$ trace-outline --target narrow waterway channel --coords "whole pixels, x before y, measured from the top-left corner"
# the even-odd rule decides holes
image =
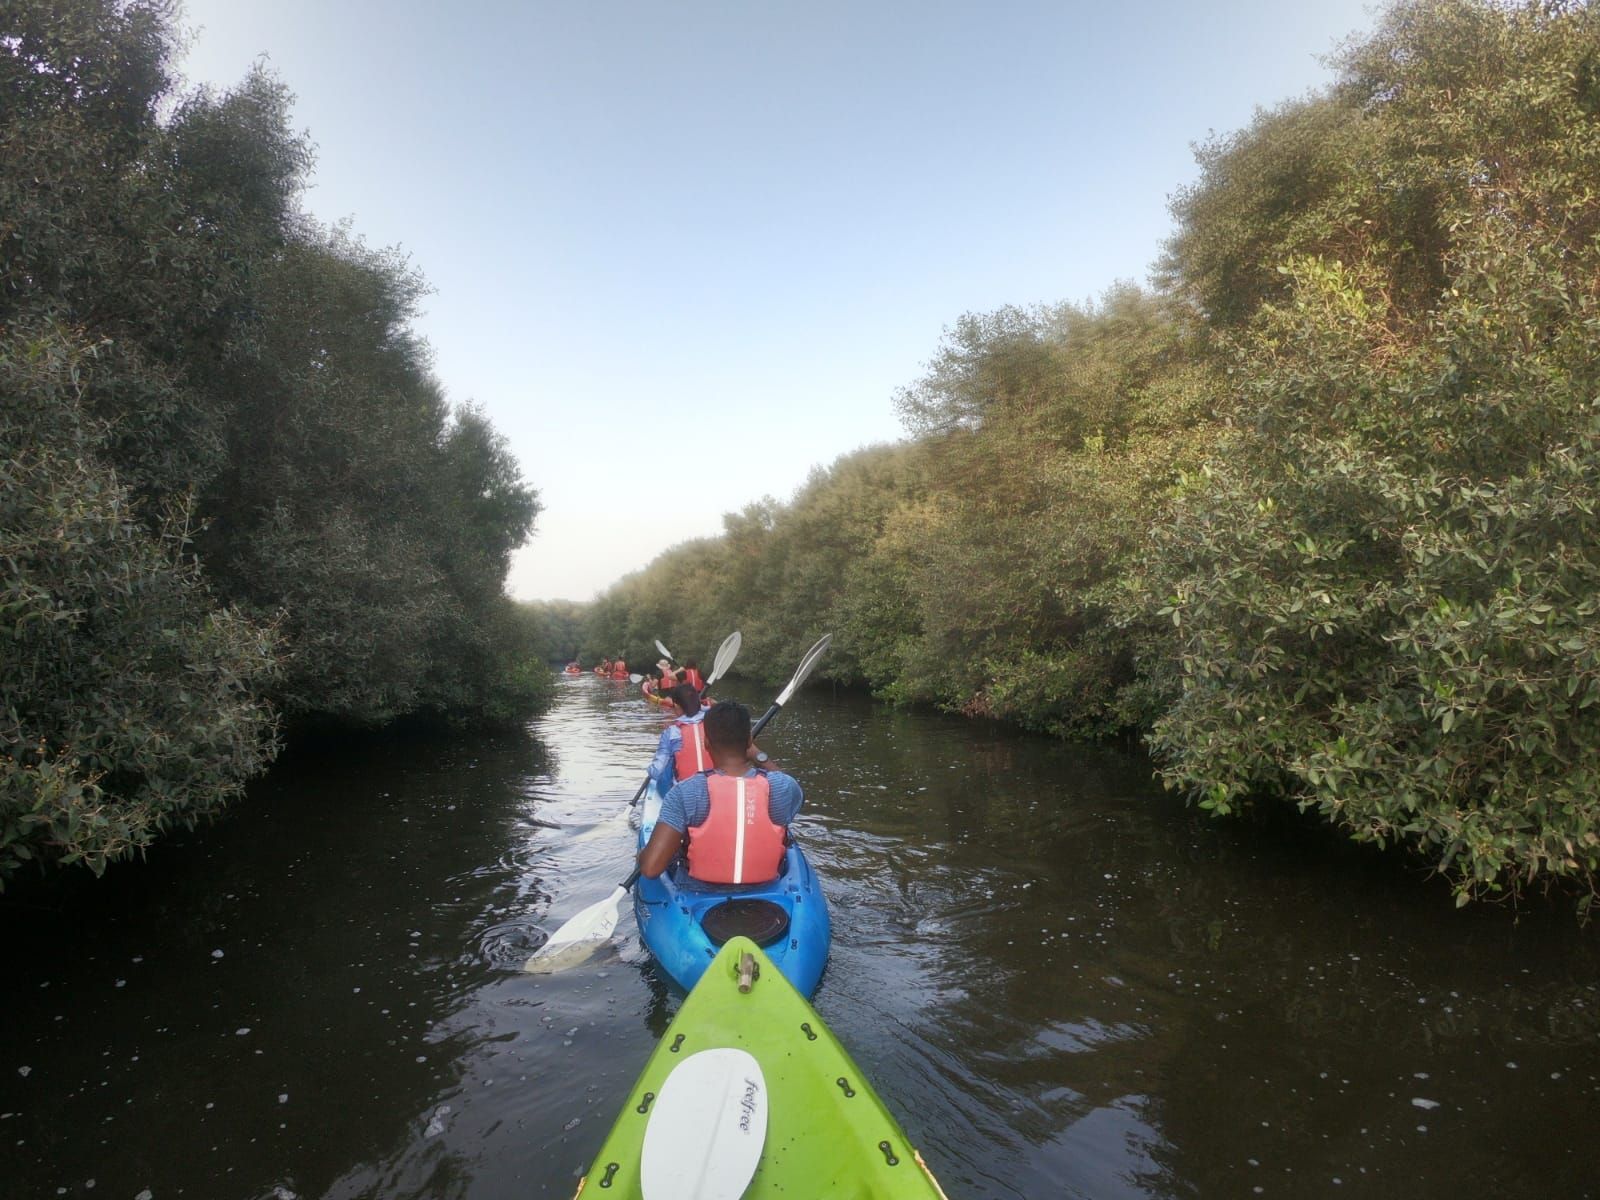
[[[801,832],[833,906],[834,952],[815,1001],[956,1199],[967,1197],[1437,1196],[1600,1196],[1600,941],[1561,908],[1451,910],[1447,893],[1382,861],[1294,831],[1215,827],[1163,794],[1137,754],[1068,746],[934,715],[898,713],[818,686],[798,699],[762,740],[808,791]],[[556,709],[525,736],[447,743],[405,742],[287,760],[220,824],[184,836],[93,886],[21,887],[0,900],[0,1196],[501,1200],[568,1196],[680,996],[653,969],[626,914],[610,950],[562,976],[532,977],[517,968],[545,930],[607,891],[627,872],[633,835],[621,815],[663,722],[630,689],[588,677],[562,681]]]

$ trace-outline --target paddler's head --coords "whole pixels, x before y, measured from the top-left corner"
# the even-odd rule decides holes
[[[692,685],[685,683],[670,688],[665,694],[670,700],[679,716],[692,717],[700,711],[701,705],[698,690]]]
[[[751,716],[748,707],[733,701],[721,701],[711,706],[704,720],[704,728],[707,747],[715,766],[729,774],[742,775],[748,766],[747,756],[751,743]]]

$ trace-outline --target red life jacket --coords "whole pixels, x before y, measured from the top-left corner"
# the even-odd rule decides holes
[[[703,691],[705,687],[705,682],[701,674],[697,668],[690,667],[684,669],[684,681],[695,687],[697,691]]]
[[[785,828],[772,823],[769,810],[770,784],[764,773],[751,777],[731,777],[716,773],[706,776],[711,806],[705,823],[688,829],[688,874],[703,882],[723,884],[749,884],[769,882],[777,877],[785,854]]]
[[[610,677],[614,680],[626,680],[629,676],[625,663],[619,662],[613,666]]]
[[[675,781],[680,782],[713,766],[706,743],[703,722],[680,719],[676,723],[680,730],[682,740],[674,759]]]

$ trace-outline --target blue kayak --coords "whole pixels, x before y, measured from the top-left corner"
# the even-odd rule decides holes
[[[762,945],[764,952],[803,996],[810,998],[819,983],[830,949],[831,927],[826,901],[815,873],[792,836],[777,880],[755,885],[704,885],[688,877],[681,859],[657,879],[640,878],[633,890],[635,914],[642,938],[664,970],[685,990],[692,989],[729,935],[748,936]],[[663,797],[653,784],[646,790],[639,834],[640,848],[648,841]]]

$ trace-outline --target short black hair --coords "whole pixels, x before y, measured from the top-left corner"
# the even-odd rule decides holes
[[[685,683],[674,686],[666,691],[666,696],[676,703],[686,716],[691,716],[698,712],[701,706],[699,692],[693,685]]]
[[[729,751],[744,751],[749,745],[751,738],[751,711],[743,704],[733,701],[721,701],[712,706],[704,719],[705,734],[708,746]]]

